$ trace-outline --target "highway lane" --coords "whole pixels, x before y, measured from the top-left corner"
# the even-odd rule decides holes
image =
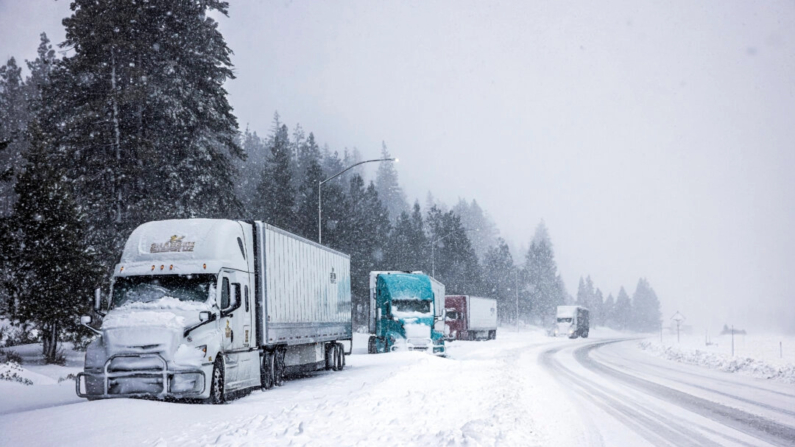
[[[718,446],[728,445],[751,446],[766,445],[795,446],[795,387],[788,385],[676,363],[652,357],[638,350],[633,339],[575,341],[570,346],[555,346],[540,352],[539,360],[543,367],[557,379],[580,410],[588,425],[586,442],[591,445]]]

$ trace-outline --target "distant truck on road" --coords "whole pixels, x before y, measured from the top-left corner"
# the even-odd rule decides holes
[[[96,338],[87,348],[84,372],[77,374],[77,394],[90,400],[132,396],[199,399],[222,404],[230,394],[280,385],[286,373],[324,369],[340,370],[345,366],[343,341],[352,339],[350,272],[350,260],[348,256],[262,222],[207,219],[152,221],[139,226],[130,236],[112,278],[110,300],[103,306],[99,298],[95,304],[100,313],[106,312]],[[91,317],[82,317],[83,324],[91,325]]]
[[[579,337],[587,338],[589,334],[589,309],[579,306],[558,306],[557,309],[555,327],[553,331],[553,336],[567,336],[572,339]]]
[[[446,315],[445,320],[448,330],[446,331],[448,340],[470,340],[483,339],[492,340],[496,338],[497,326],[497,304],[496,299],[461,295],[452,295],[445,298]]]
[[[376,271],[370,273],[370,307],[368,353],[373,354],[405,349],[442,355],[445,351],[444,338],[444,285],[422,272]]]

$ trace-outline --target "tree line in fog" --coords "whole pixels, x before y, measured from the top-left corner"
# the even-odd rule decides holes
[[[359,150],[333,150],[296,124],[291,130],[276,113],[271,123],[255,123],[265,134],[240,129],[223,85],[234,78],[231,51],[208,12],[228,13],[226,3],[213,0],[151,0],[142,4],[75,1],[72,15],[63,21],[67,39],[56,47],[42,33],[36,59],[21,64],[11,57],[0,69],[0,223],[0,315],[20,326],[36,327],[49,360],[54,358],[58,340],[79,331],[78,317],[89,310],[94,287],[107,289],[112,267],[118,261],[126,237],[141,223],[154,220],[192,218],[260,219],[311,240],[317,240],[318,182],[363,159]],[[379,163],[373,179],[357,167],[323,185],[323,244],[350,254],[355,327],[365,326],[369,298],[368,273],[373,270],[420,270],[434,273],[450,293],[496,297],[502,322],[550,323],[557,305],[573,302],[557,269],[552,242],[543,221],[536,229],[525,252],[517,260],[494,223],[475,200],[463,200],[449,207],[429,194],[423,203],[407,200],[393,163]],[[596,322],[635,329],[650,329],[660,304],[644,279],[639,283],[632,306],[625,304],[626,292],[604,301],[588,280],[575,300],[593,308]],[[367,150],[368,155],[390,156],[387,144]]]

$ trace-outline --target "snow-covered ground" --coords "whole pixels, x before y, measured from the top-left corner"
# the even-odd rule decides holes
[[[367,356],[365,336],[357,334],[354,349],[343,372],[318,372],[289,380],[283,386],[264,392],[258,391],[221,406],[175,403],[130,399],[87,402],[75,397],[73,381],[57,384],[57,378],[79,369],[71,355],[68,366],[22,365],[39,382],[31,386],[13,383],[0,384],[0,398],[5,414],[0,414],[0,445],[227,445],[481,446],[680,445],[788,445],[795,436],[795,386],[719,372],[657,358],[637,349],[638,340],[610,330],[592,329],[590,339],[549,338],[540,328],[517,332],[501,327],[496,340],[479,342],[456,341],[450,344],[447,359],[411,351]]]
[[[44,364],[41,354],[41,345],[33,344],[2,348],[4,352],[16,352],[22,357],[23,361],[19,369],[0,364],[0,375],[7,371],[16,372],[21,377],[31,381],[33,385],[25,385],[15,382],[0,380],[0,415],[12,412],[22,411],[64,404],[80,402],[75,393],[75,382],[68,378],[70,374],[74,375],[83,370],[84,353],[72,350],[70,344],[66,344],[64,351],[67,363],[63,366]]]
[[[772,335],[746,335],[734,334],[734,353],[732,357],[732,344],[731,335],[713,336],[707,344],[705,335],[700,336],[680,334],[679,342],[675,336],[665,334],[662,341],[656,337],[639,342],[638,347],[648,353],[659,357],[678,362],[697,365],[722,371],[744,374],[759,378],[778,380],[789,383],[795,383],[795,337]]]
[[[321,372],[287,381],[284,386],[265,392],[258,391],[223,406],[196,405],[127,399],[89,402],[69,397],[70,406],[58,397],[62,387],[74,394],[73,382],[59,385],[44,381],[32,386],[8,383],[0,390],[4,401],[15,400],[15,404],[4,404],[5,415],[0,416],[0,429],[5,443],[30,445],[71,444],[97,445],[109,442],[122,445],[252,445],[264,443],[274,445],[543,445],[559,444],[568,436],[565,421],[574,415],[574,409],[559,397],[554,379],[543,373],[536,360],[539,349],[551,343],[566,344],[571,340],[547,338],[540,329],[519,333],[499,330],[497,340],[484,342],[452,342],[446,359],[421,353],[404,352],[376,355],[362,354],[366,338],[357,334],[356,354],[349,357],[343,372]],[[25,411],[43,405],[49,398],[56,407]],[[41,429],[41,420],[48,420],[46,430]]]

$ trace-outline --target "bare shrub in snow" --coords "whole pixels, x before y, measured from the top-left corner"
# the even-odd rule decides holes
[[[0,363],[13,362],[20,364],[22,363],[22,358],[17,352],[8,350],[0,350]]]
[[[20,383],[26,385],[33,385],[33,382],[31,380],[21,376],[20,374],[23,370],[17,362],[13,361],[7,361],[0,365],[0,380],[3,380]]]

